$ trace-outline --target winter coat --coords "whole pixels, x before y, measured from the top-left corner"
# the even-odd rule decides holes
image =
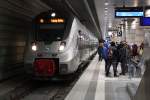
[[[127,54],[127,48],[126,47],[122,47],[119,52],[120,56],[120,62],[126,62],[127,60],[128,55]]]
[[[103,47],[102,54],[102,58],[106,60],[108,59],[108,49],[105,47]]]
[[[118,58],[117,47],[115,46],[110,46],[109,49],[110,50],[112,51],[112,55],[110,56],[113,56],[109,59],[112,60],[113,62],[117,62]],[[108,51],[108,53],[109,53],[109,52]]]

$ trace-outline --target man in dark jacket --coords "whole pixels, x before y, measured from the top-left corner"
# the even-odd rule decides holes
[[[115,77],[117,77],[117,62],[118,58],[117,60],[118,53],[117,55],[117,49],[115,43],[116,42],[111,42],[111,46],[109,47],[108,54],[108,66],[106,70],[106,76],[110,75],[109,74],[109,72],[111,65],[113,66],[114,76]]]
[[[128,53],[128,52],[126,43],[123,43],[123,46],[120,50],[120,57],[121,67],[121,71],[120,75],[125,75],[127,68],[126,69],[127,65]]]

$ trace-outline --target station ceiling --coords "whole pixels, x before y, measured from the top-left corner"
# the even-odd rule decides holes
[[[105,36],[108,30],[117,30],[117,28],[121,26],[118,25],[121,25],[123,22],[125,20],[129,23],[129,27],[131,27],[131,23],[136,20],[137,22],[135,23],[139,24],[139,21],[136,19],[132,18],[128,19],[118,19],[114,18],[114,8],[117,7],[124,7],[122,6],[129,7],[136,7],[141,6],[139,7],[149,6],[150,4],[150,0],[40,0],[49,6],[56,9],[64,9],[64,14],[67,13],[68,9],[75,14],[86,27],[91,30],[94,34],[100,38]]]
[[[70,11],[76,15],[82,23],[83,24],[89,29],[92,31],[90,32],[94,32],[92,33],[100,38],[101,38],[101,30],[99,24],[98,18],[95,6],[95,4],[94,0],[40,0],[49,6],[57,10],[62,9],[64,9],[64,12],[61,12],[65,14],[69,11]]]
[[[124,7],[122,6],[129,7],[141,7],[150,6],[150,0],[95,0],[95,7],[97,12],[98,18],[100,25],[100,27],[102,31],[103,36],[107,34],[107,30],[117,30],[119,26],[123,24],[123,21],[126,21],[128,24],[128,28],[131,29],[132,25],[132,23],[136,23],[135,27],[133,28],[137,29],[140,28],[138,29],[143,29],[143,27],[139,26],[139,22],[140,23],[138,18],[124,18],[126,19],[122,18],[123,19],[119,18],[114,18],[115,15],[114,12],[115,7]]]
[[[108,32],[106,32],[108,29],[110,25],[112,29],[113,29],[117,28],[122,22],[123,19],[115,19],[114,16],[114,8],[117,7],[123,7],[124,4],[127,7],[147,6],[149,6],[150,4],[150,0],[35,0],[26,1],[14,0],[6,0],[9,2],[19,6],[24,9],[25,9],[26,12],[21,11],[21,13],[23,13],[30,18],[35,16],[41,12],[46,11],[52,8],[57,9],[57,10],[61,9],[65,10],[61,13],[64,14],[65,14],[71,11],[72,12],[75,14],[86,27],[91,30],[91,32],[100,38],[105,36],[104,35]],[[128,23],[130,23],[134,21],[136,19],[127,19]],[[137,19],[137,23],[139,23],[138,21]],[[22,4],[22,6],[19,5]],[[31,4],[31,8],[30,6]],[[23,3],[24,2],[26,3]],[[30,13],[31,12],[33,13]]]

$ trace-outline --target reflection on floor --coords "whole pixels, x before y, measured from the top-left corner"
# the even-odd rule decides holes
[[[65,99],[66,100],[130,100],[130,96],[128,92],[127,91],[127,84],[132,83],[138,83],[140,82],[140,78],[134,78],[130,79],[129,80],[128,75],[124,76],[120,76],[116,78],[112,77],[105,77],[104,64],[105,64],[104,61],[100,62],[98,60],[98,56],[97,54],[91,63],[90,63],[88,67],[80,78],[76,84],[70,92]],[[112,75],[113,73],[113,71],[111,67],[110,71]],[[118,66],[118,72],[120,72],[120,66]]]

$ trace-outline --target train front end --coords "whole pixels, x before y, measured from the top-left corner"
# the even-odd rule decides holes
[[[27,70],[27,73],[31,74],[37,79],[49,79],[53,77],[58,76],[60,71],[60,59],[62,60],[64,58],[60,58],[62,51],[65,49],[66,43],[67,34],[66,30],[67,24],[67,19],[61,16],[57,15],[53,12],[51,13],[44,13],[36,17],[34,21],[35,23],[34,27],[35,31],[35,33],[32,38],[34,38],[30,40],[33,41],[28,44],[28,49],[25,56],[25,66]]]

